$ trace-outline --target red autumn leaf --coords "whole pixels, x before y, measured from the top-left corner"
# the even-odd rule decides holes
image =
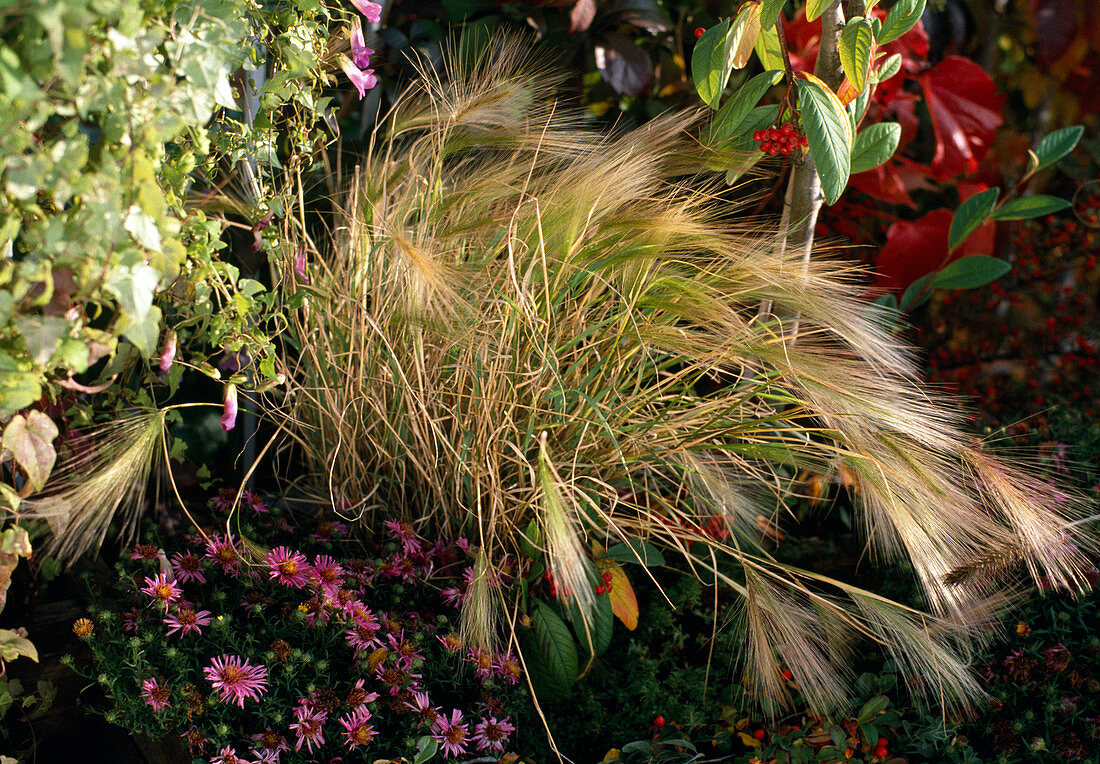
[[[995,223],[989,222],[982,225],[960,246],[948,257],[948,235],[953,211],[945,209],[935,210],[912,222],[904,221],[892,224],[887,231],[887,242],[878,255],[875,266],[876,274],[875,291],[900,293],[914,281],[960,257],[977,254],[991,254],[994,250]]]
[[[919,190],[934,190],[935,186],[929,182],[930,171],[928,167],[897,154],[890,160],[876,168],[851,176],[849,183],[850,187],[884,202],[915,207],[909,193]]]
[[[958,56],[949,56],[934,67],[918,76],[931,118],[936,141],[935,153],[931,165],[934,176],[939,180],[974,172],[992,144],[996,130],[1003,122],[1000,111],[1004,98],[996,93],[994,83],[981,67],[971,60]]]

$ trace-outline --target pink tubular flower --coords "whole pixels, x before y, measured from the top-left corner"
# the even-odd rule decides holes
[[[202,569],[201,559],[190,551],[183,553],[178,552],[174,553],[171,559],[171,565],[172,571],[179,582],[184,584],[192,582],[201,583],[206,583],[206,579]]]
[[[267,671],[264,665],[253,666],[237,656],[223,655],[221,657],[212,659],[211,666],[203,668],[205,677],[209,680],[224,702],[228,703],[233,702],[243,709],[245,696],[257,701],[267,688]]]
[[[163,622],[170,627],[167,632],[167,637],[179,630],[181,638],[190,631],[194,631],[197,635],[201,635],[201,627],[209,625],[212,619],[212,613],[204,610],[198,611],[188,607],[179,607],[175,613],[168,614]]]
[[[328,599],[335,600],[338,592],[343,583],[344,569],[329,555],[316,555],[310,574],[311,583],[318,586]]]
[[[459,709],[453,709],[449,721],[444,714],[438,718],[433,728],[433,736],[442,746],[443,753],[448,756],[455,756],[467,753],[466,745],[470,742],[468,727],[463,721],[463,714]]]
[[[370,57],[375,51],[366,47],[365,41],[361,24],[358,18],[355,18],[349,38],[350,42],[353,62],[358,68],[365,69],[369,67],[370,63]],[[304,249],[299,255],[304,261]]]
[[[269,569],[269,578],[289,587],[302,588],[310,581],[311,569],[306,558],[298,552],[283,546],[274,549],[266,555],[265,562]]]
[[[154,712],[158,712],[172,705],[169,701],[170,695],[170,691],[168,687],[161,684],[156,679],[147,679],[142,682],[142,689],[141,696],[145,701],[145,703],[153,708]]]
[[[167,580],[166,574],[162,573],[154,577],[145,577],[145,587],[139,591],[153,598],[153,607],[158,603],[164,607],[166,611],[169,603],[174,602],[180,599],[182,592],[174,583]]]
[[[289,726],[294,731],[297,737],[295,751],[300,751],[304,744],[312,754],[314,745],[320,747],[324,745],[325,741],[323,733],[323,727],[328,715],[326,711],[319,711],[315,709],[299,707],[296,711],[296,722]]]
[[[372,715],[365,705],[342,717],[338,721],[345,731],[345,743],[349,749],[353,750],[358,746],[368,745],[376,735],[374,728],[368,723]]]
[[[339,63],[341,68],[358,91],[360,100],[364,97],[367,90],[374,88],[377,84],[378,80],[371,69],[360,70],[346,55],[339,56]]]
[[[369,0],[350,0],[357,10],[365,16],[370,23],[379,23],[381,19],[382,6]]]
[[[232,430],[235,426],[236,419],[238,412],[237,390],[235,384],[230,383],[225,386],[223,401],[223,413],[221,419],[221,426],[223,430],[227,432]]]
[[[500,721],[491,716],[487,719],[482,719],[475,727],[475,733],[472,739],[477,745],[477,750],[481,752],[494,751],[498,753],[504,753],[504,745],[515,728],[509,721],[507,717]]]
[[[169,330],[166,335],[164,344],[159,361],[159,369],[162,374],[167,373],[170,369],[174,360],[177,348],[177,339],[175,331]]]

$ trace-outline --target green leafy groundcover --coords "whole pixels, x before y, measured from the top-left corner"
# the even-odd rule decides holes
[[[246,493],[241,518],[232,520],[233,534],[209,530],[148,539],[117,564],[118,582],[96,595],[97,604],[73,628],[91,650],[92,660],[76,669],[100,686],[109,703],[102,711],[109,722],[155,737],[179,734],[197,760],[222,763],[239,759],[290,763],[326,761],[353,751],[370,759],[403,757],[417,762],[505,752],[514,746],[513,713],[530,705],[516,654],[464,648],[457,634],[456,609],[472,574],[466,541],[433,542],[417,537],[409,526],[389,521],[384,537],[365,545],[348,540],[348,526],[338,521],[303,521]],[[538,723],[525,737],[542,737]],[[213,504],[224,509],[229,503],[219,496]]]

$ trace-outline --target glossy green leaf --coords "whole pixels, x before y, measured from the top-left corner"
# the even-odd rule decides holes
[[[577,597],[570,598],[567,611],[577,642],[584,652],[592,656],[602,655],[609,646],[612,638],[614,617],[610,597],[606,595],[596,596],[590,613],[583,615],[577,604]]]
[[[833,204],[844,191],[849,178],[852,141],[852,128],[847,112],[834,92],[813,75],[805,75],[806,79],[796,80],[799,106],[805,131],[827,203]]]
[[[1035,158],[1033,162],[1034,166],[1029,168],[1031,172],[1037,171],[1050,165],[1069,154],[1076,146],[1083,134],[1084,128],[1079,125],[1075,125],[1057,130],[1047,135],[1034,147],[1033,152]]]
[[[569,629],[551,606],[539,600],[532,600],[532,610],[530,614],[531,628],[522,632],[524,657],[537,692],[541,693],[552,699],[563,699],[569,696],[578,671],[578,659],[576,645]]]
[[[869,126],[856,135],[851,152],[850,173],[854,174],[872,169],[884,163],[894,154],[900,141],[901,129],[899,123],[889,122],[881,122]]]
[[[627,563],[639,563],[646,566],[661,566],[665,564],[665,560],[659,549],[651,543],[640,539],[632,539],[632,540],[612,546],[602,555],[601,559]]]
[[[769,88],[777,82],[783,73],[779,71],[769,71],[755,76],[739,88],[734,93],[718,111],[713,120],[704,132],[703,143],[708,145],[727,140],[744,133],[747,128],[748,119],[753,109]]]
[[[728,36],[730,25],[728,19],[710,28],[697,40],[692,53],[691,63],[692,75],[698,95],[710,108],[717,109],[723,89],[728,81],[732,68],[729,58]]]
[[[1035,218],[1054,213],[1070,207],[1072,203],[1068,200],[1045,194],[1014,199],[1007,202],[990,215],[991,220],[1018,220]]]
[[[913,310],[927,302],[931,297],[933,290],[930,283],[935,274],[934,272],[928,274],[913,282],[903,293],[899,303],[899,309],[904,312]]]
[[[974,195],[961,204],[953,216],[949,231],[948,245],[949,251],[953,250],[969,237],[990,215],[999,195],[999,189],[992,188]]]
[[[762,31],[771,27],[775,27],[784,6],[786,0],[762,0],[759,17]]]
[[[970,289],[983,286],[1001,277],[1011,270],[1011,265],[1006,261],[986,255],[976,255],[961,258],[950,263],[935,274],[932,280],[932,287],[947,289]]]
[[[839,46],[839,53],[844,73],[857,91],[863,91],[866,86],[871,62],[871,50],[874,43],[874,37],[871,26],[867,20],[857,16],[847,21],[842,31]]]
[[[894,76],[901,70],[902,58],[900,54],[895,53],[887,57],[875,70],[874,74],[878,81],[883,82]]]
[[[920,20],[925,8],[926,0],[898,0],[889,10],[876,40],[878,45],[883,45],[900,37],[910,30]]]

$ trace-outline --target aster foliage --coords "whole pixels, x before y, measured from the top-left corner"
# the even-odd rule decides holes
[[[837,707],[847,698],[845,662],[856,639],[877,641],[934,701],[967,703],[982,692],[967,666],[967,651],[1005,601],[988,592],[1025,575],[1074,591],[1083,585],[1084,554],[1067,523],[1080,511],[1075,498],[986,453],[963,431],[959,408],[920,389],[910,352],[890,332],[894,317],[858,299],[853,274],[822,258],[806,263],[760,222],[733,219],[705,170],[733,166],[737,159],[704,152],[686,136],[697,127],[695,114],[668,115],[629,133],[598,135],[555,100],[555,79],[530,60],[524,45],[497,41],[482,59],[462,53],[412,87],[376,134],[372,153],[343,188],[329,241],[316,245],[318,266],[290,332],[300,360],[286,370],[299,389],[281,415],[311,459],[315,483],[325,500],[376,526],[394,511],[419,526],[468,532],[481,550],[462,600],[465,636],[487,649],[511,634],[516,613],[491,574],[495,562],[518,553],[546,567],[557,587],[555,613],[572,617],[577,634],[599,632],[598,549],[640,538],[679,552],[692,570],[729,588],[740,603],[740,660],[755,698],[789,701],[784,665],[817,708]],[[921,612],[817,572],[779,563],[768,551],[769,533],[787,520],[783,503],[799,470],[850,475],[861,503],[859,521],[873,559],[911,564],[930,611]],[[525,598],[518,606],[545,636],[547,603]],[[717,555],[733,560],[734,572],[715,562]]]
[[[85,671],[100,684],[111,705],[103,711],[109,721],[152,735],[183,733],[191,755],[206,762],[314,762],[353,752],[375,758],[413,757],[418,750],[441,750],[449,757],[507,750],[516,730],[511,715],[523,708],[525,691],[516,655],[467,651],[457,636],[457,614],[441,593],[468,589],[472,561],[467,542],[427,541],[402,524],[395,524],[372,542],[352,547],[347,524],[329,521],[296,522],[285,510],[246,493],[243,514],[232,533],[214,533],[204,528],[139,544],[118,564],[118,584],[100,595],[98,605],[74,625],[74,633],[89,645],[95,660]],[[216,496],[208,509],[224,531],[226,503]],[[347,558],[351,548],[367,555]],[[170,572],[156,572],[167,560]]]

